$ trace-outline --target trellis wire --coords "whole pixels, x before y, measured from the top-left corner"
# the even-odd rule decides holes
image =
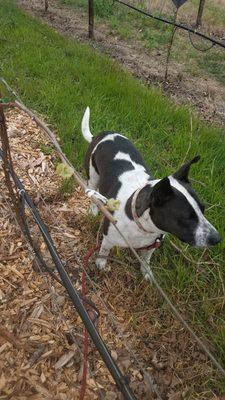
[[[180,29],[194,34],[221,47],[225,49],[225,44],[213,37],[208,36],[202,33],[197,31],[197,30],[182,24],[175,22],[169,20],[160,16],[157,16],[150,13],[134,6],[122,0],[113,0],[113,2],[116,2],[125,6],[133,10],[146,16],[159,21],[165,23],[169,25],[175,26],[175,27]]]

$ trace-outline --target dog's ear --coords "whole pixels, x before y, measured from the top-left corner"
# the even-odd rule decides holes
[[[177,179],[182,181],[189,182],[188,177],[189,172],[190,168],[191,165],[198,162],[200,160],[200,156],[198,155],[197,155],[190,161],[186,163],[182,166],[181,166],[179,170],[173,174],[173,177]]]
[[[164,205],[173,195],[174,194],[173,189],[167,176],[161,180],[154,186],[151,194],[150,205],[151,206],[160,207]]]

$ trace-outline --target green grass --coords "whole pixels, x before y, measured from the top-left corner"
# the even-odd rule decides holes
[[[204,55],[199,61],[199,65],[203,68],[208,72],[213,75],[219,80],[223,83],[225,83],[225,52],[224,50],[224,54],[221,52],[211,51],[210,54]]]
[[[146,87],[126,73],[116,64],[90,47],[61,36],[48,27],[33,19],[17,8],[12,1],[2,0],[0,4],[0,73],[14,88],[28,105],[42,114],[46,115],[53,128],[57,130],[64,151],[77,169],[82,170],[83,158],[87,145],[82,138],[80,130],[81,119],[86,106],[91,106],[91,128],[94,133],[107,129],[120,131],[132,138],[156,176],[164,176],[174,171],[179,166],[185,155],[190,142],[190,111],[186,108],[177,108],[158,91]],[[224,294],[224,241],[214,249],[208,250],[203,259],[207,262],[211,259],[221,265],[203,265],[200,271],[194,264],[187,263],[180,254],[175,253],[166,240],[163,249],[154,256],[154,269],[161,283],[174,301],[179,304],[196,326],[199,332],[203,332],[214,343],[215,351],[221,362],[225,363],[225,336],[224,302],[221,298]],[[194,186],[209,206],[215,205],[207,211],[206,215],[216,226],[224,237],[225,203],[224,175],[225,155],[224,131],[212,126],[208,127],[193,117],[193,127],[191,147],[188,158],[198,153],[202,155],[202,161],[192,168],[191,176],[194,180]],[[216,390],[220,386],[221,392],[225,393],[225,386],[221,379],[214,379],[207,384]],[[196,262],[203,252],[193,248],[189,254]]]

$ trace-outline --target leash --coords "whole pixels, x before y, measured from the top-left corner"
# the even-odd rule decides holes
[[[84,330],[83,355],[83,362],[82,379],[79,400],[83,400],[85,396],[86,389],[87,383],[88,359],[89,339],[88,333],[86,327]],[[82,299],[84,303],[88,303],[86,298],[87,294],[87,286],[86,273],[89,263],[90,258],[91,258],[96,251],[100,249],[100,245],[96,245],[89,250],[84,259],[84,268],[82,274]],[[89,316],[94,320],[93,315]]]

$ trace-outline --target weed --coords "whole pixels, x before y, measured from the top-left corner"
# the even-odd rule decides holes
[[[84,217],[84,221],[89,227],[90,233],[94,235],[96,238],[96,236],[98,233],[100,224],[101,224],[102,219],[102,215],[100,212],[98,215],[94,216],[93,214],[89,213],[85,216]]]
[[[43,154],[48,155],[50,155],[54,152],[54,148],[52,146],[48,145],[47,145],[44,143],[40,143],[40,150],[41,150]]]
[[[121,23],[116,16],[112,15],[112,16],[109,21],[109,25],[111,28],[113,33],[115,30],[115,33],[119,35],[122,38],[127,39],[132,37],[134,33],[132,28],[130,25],[126,24],[121,24]]]
[[[155,29],[151,26],[149,27],[145,27],[142,31],[142,32],[141,36],[144,41],[145,45],[145,47],[151,50],[159,47],[160,46],[165,45],[169,43],[171,39],[171,29],[167,29],[162,33],[161,29]]]
[[[225,83],[225,52],[220,52],[212,51],[200,59],[199,60],[199,66],[216,77],[219,80],[223,83]]]
[[[97,16],[104,17],[108,17],[112,15],[113,15],[114,9],[114,7],[113,2],[102,0],[95,0],[95,12]]]
[[[73,195],[75,187],[75,183],[73,175],[71,178],[66,179],[62,179],[59,187],[59,191],[60,195],[64,198],[68,198],[69,196]]]

